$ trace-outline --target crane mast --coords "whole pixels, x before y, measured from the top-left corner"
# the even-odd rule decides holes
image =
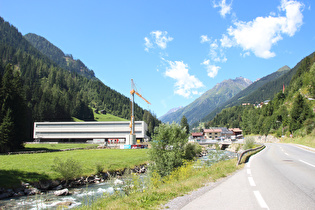
[[[135,144],[135,138],[136,140],[135,131],[135,125],[134,120],[135,122],[134,111],[134,94],[138,95],[139,97],[149,104],[152,104],[147,100],[139,93],[136,90],[136,89],[135,85],[132,78],[131,80],[131,92],[130,90],[131,98],[131,114],[130,129],[131,127],[130,136],[130,140],[128,141],[133,142],[130,144]]]

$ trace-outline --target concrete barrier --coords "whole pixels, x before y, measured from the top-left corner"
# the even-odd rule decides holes
[[[249,149],[242,152],[241,153],[239,156],[237,164],[238,166],[241,162],[242,158],[246,153],[260,150],[265,148],[265,145],[263,145],[261,146],[253,149]]]

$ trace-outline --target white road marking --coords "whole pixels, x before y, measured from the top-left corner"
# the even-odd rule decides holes
[[[285,152],[286,155],[289,156],[289,154]]]
[[[299,160],[299,161],[304,163],[315,168],[315,165],[309,163],[302,160]]]
[[[251,175],[251,169],[247,169],[247,174],[250,175]]]
[[[256,198],[257,199],[259,204],[261,208],[265,208],[269,209],[268,205],[266,203],[261,195],[259,191],[254,191],[254,194]]]
[[[248,177],[248,180],[251,186],[256,186],[255,181],[254,183],[253,177]]]

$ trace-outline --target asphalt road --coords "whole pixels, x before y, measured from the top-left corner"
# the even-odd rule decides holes
[[[234,175],[223,181],[202,194],[195,199],[177,207],[172,206],[171,209],[263,209],[274,209],[278,210],[283,209],[287,210],[290,209],[315,209],[315,152],[291,145],[285,144],[276,144],[266,144],[266,148],[261,152],[252,157],[245,167]]]

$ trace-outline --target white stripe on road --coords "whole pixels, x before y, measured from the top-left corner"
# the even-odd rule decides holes
[[[315,168],[315,165],[309,163],[302,160],[299,160],[299,161],[304,163]]]
[[[253,177],[248,177],[249,182],[251,186],[256,186],[255,181],[254,183]]]
[[[247,169],[247,174],[250,175],[251,175],[251,169]]]
[[[259,191],[254,191],[254,194],[256,198],[257,199],[259,204],[261,208],[265,208],[269,209],[269,208],[261,195]]]
[[[289,156],[289,154],[285,152],[286,155]]]

